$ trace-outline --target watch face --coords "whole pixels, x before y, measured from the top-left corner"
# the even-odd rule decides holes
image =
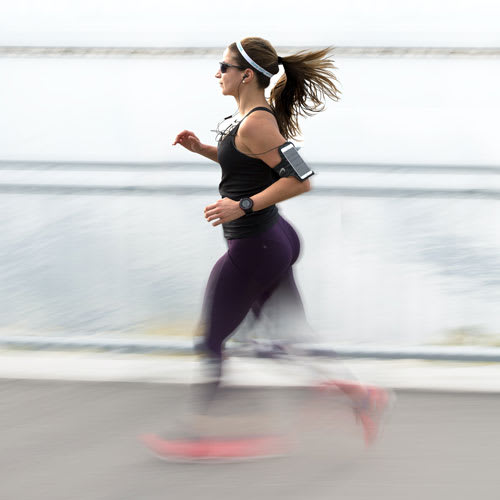
[[[252,201],[251,200],[247,198],[248,199],[242,199],[240,204],[242,209],[245,210],[246,210],[250,209],[253,205]]]

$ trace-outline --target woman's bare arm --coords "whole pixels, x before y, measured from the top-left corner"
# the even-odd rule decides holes
[[[277,148],[286,141],[280,133],[273,116],[265,112],[255,112],[242,123],[236,138],[236,147],[242,152],[260,159],[271,168],[279,164],[282,159]],[[264,190],[251,197],[254,203],[253,210],[258,211],[308,191],[312,188],[309,179],[302,182],[294,177],[288,177],[280,179]],[[244,211],[239,206],[239,202],[224,198],[205,208],[205,218],[215,226],[234,220],[244,215]]]
[[[241,125],[235,140],[236,147],[246,154],[262,160],[272,169],[282,161],[277,148],[287,142],[281,134],[275,119],[272,115],[264,111],[252,113]],[[288,177],[280,179],[261,192],[251,197],[254,202],[254,211],[261,210],[267,207],[303,193],[309,191],[311,187],[309,180],[300,181],[294,177]]]

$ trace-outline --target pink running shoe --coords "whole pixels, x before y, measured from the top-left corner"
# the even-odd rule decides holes
[[[283,439],[276,436],[269,436],[228,439],[212,438],[167,440],[153,434],[141,436],[143,442],[155,455],[164,460],[188,462],[198,462],[202,461],[219,462],[248,460],[260,458],[267,458],[283,455],[286,450]]]
[[[338,394],[342,393],[348,396],[353,403],[353,408],[356,421],[362,425],[364,434],[364,439],[367,446],[373,445],[380,433],[380,429],[384,415],[392,404],[395,398],[392,392],[375,386],[365,386],[355,382],[350,382],[335,380],[330,380],[320,384],[318,388],[322,391],[327,391],[331,393]]]
[[[364,435],[364,439],[367,446],[372,445],[380,434],[380,430],[383,418],[390,406],[394,397],[390,392],[382,388],[371,386],[365,386],[366,392],[366,396],[355,403],[353,408],[357,422],[362,424]]]

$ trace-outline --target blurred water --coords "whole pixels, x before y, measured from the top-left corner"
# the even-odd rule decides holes
[[[80,335],[122,333],[137,334],[170,333],[191,333],[199,314],[204,287],[212,265],[226,249],[220,228],[213,228],[203,220],[203,208],[218,198],[215,184],[213,191],[206,189],[178,195],[173,192],[152,194],[102,192],[98,194],[4,193],[0,199],[0,304],[0,328],[3,334],[23,333]],[[313,192],[282,204],[281,211],[296,227],[303,239],[303,255],[295,269],[310,322],[331,341],[408,344],[419,344],[434,340],[450,329],[468,328],[492,334],[500,332],[500,227],[500,204],[498,199],[321,195]]]

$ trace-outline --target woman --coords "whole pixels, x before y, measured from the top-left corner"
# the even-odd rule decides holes
[[[337,101],[339,92],[335,85],[336,79],[330,70],[335,68],[329,57],[329,49],[297,53],[286,57],[280,57],[269,42],[261,38],[251,37],[227,46],[216,75],[223,95],[235,97],[241,119],[232,127],[219,134],[217,147],[203,144],[193,132],[185,130],[178,134],[173,145],[179,144],[188,150],[220,163],[222,170],[222,178],[219,187],[221,198],[205,208],[204,214],[207,221],[214,226],[222,225],[229,249],[215,265],[208,281],[203,310],[203,349],[210,368],[211,390],[205,390],[206,401],[210,401],[220,379],[224,343],[240,324],[251,309],[258,318],[261,308],[276,290],[290,298],[296,310],[303,311],[301,299],[294,281],[292,267],[299,255],[300,246],[298,237],[292,226],[280,216],[276,204],[309,191],[311,187],[309,179],[304,180],[292,175],[279,176],[275,167],[287,164],[278,149],[300,133],[298,118],[323,110],[325,97]],[[368,390],[357,384],[335,384],[365,407]],[[284,72],[266,100],[265,92],[272,76],[278,73],[281,64]],[[166,441],[160,451],[157,443],[148,443],[158,452],[167,455],[173,451]],[[185,454],[200,452],[194,443],[194,448],[184,448]]]
[[[278,148],[299,133],[298,116],[323,110],[322,96],[338,99],[338,91],[334,83],[335,78],[329,70],[334,66],[327,58],[328,50],[301,53],[281,58],[269,42],[260,38],[247,38],[231,45],[225,50],[219,71],[214,75],[219,81],[223,95],[234,96],[241,119],[236,126],[221,136],[217,147],[202,144],[191,131],[182,131],[173,142],[219,163],[222,169],[222,178],[219,189],[222,198],[205,208],[205,218],[215,226],[222,224],[224,235],[228,243],[228,252],[217,262],[210,277],[205,298],[204,315],[205,325],[204,346],[207,353],[214,361],[221,360],[223,344],[252,308],[257,313],[276,287],[285,281],[296,290],[291,267],[299,255],[299,240],[294,230],[279,214],[276,204],[310,190],[310,180],[302,181],[293,176],[280,178],[273,168],[283,162]],[[264,94],[272,75],[278,73],[280,63],[284,66],[284,73],[271,92],[269,103]]]

